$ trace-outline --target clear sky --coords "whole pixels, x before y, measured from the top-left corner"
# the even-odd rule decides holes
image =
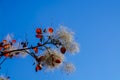
[[[11,77],[11,80],[120,80],[120,1],[118,0],[0,0],[0,40],[1,40],[9,33],[13,33],[16,39],[20,40],[24,40],[25,38],[25,34],[27,34],[27,36],[28,40],[32,43],[34,43],[34,33],[35,27],[43,25],[43,27],[47,27],[52,24],[54,28],[56,28],[61,24],[62,24],[68,27],[74,31],[76,40],[80,45],[80,49],[81,49],[80,53],[73,56],[69,56],[67,60],[70,62],[74,63],[76,67],[76,71],[72,74],[68,76],[64,74],[58,70],[51,72],[40,71],[36,73],[34,70],[34,66],[32,66],[34,60],[30,57],[24,58],[20,58],[6,61],[3,65],[3,69],[0,72],[1,73],[5,73]]]

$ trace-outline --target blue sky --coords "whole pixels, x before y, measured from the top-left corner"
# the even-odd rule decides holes
[[[43,25],[43,27],[47,27],[52,24],[54,28],[56,28],[60,25],[62,24],[68,27],[74,31],[75,33],[75,37],[76,41],[80,44],[80,49],[81,49],[80,53],[73,56],[68,56],[68,61],[69,61],[75,64],[76,68],[76,70],[73,74],[68,76],[64,74],[58,70],[53,71],[55,72],[49,72],[39,71],[37,74],[34,70],[34,66],[32,66],[33,60],[30,56],[24,59],[18,58],[19,59],[10,60],[6,61],[3,65],[4,69],[1,70],[0,73],[5,73],[11,77],[11,80],[120,80],[120,21],[120,1],[118,0],[0,0],[0,40],[1,40],[9,33],[13,33],[16,39],[20,40],[24,40],[25,38],[25,34],[27,34],[27,36],[28,40],[32,43],[34,43],[35,39],[34,35],[34,31],[37,26],[39,26]]]

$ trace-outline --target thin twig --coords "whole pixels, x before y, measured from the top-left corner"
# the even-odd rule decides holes
[[[7,58],[4,58],[0,64],[0,67],[3,63]]]
[[[26,48],[19,49],[7,51],[1,51],[0,58],[5,54],[8,53],[15,52],[19,52],[23,51],[27,53],[33,57],[37,62],[39,61],[37,55],[36,57],[35,53],[27,51],[28,50],[33,49],[37,47],[42,47],[42,46],[46,48],[50,55],[50,53],[48,49],[49,48],[44,45],[49,44],[50,37],[49,39],[48,37],[48,40],[43,43],[44,44],[38,45],[33,47],[33,46]],[[2,62],[1,61],[0,65],[4,64],[2,63],[8,58],[4,58]]]

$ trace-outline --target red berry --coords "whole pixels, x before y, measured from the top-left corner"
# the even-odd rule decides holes
[[[9,57],[11,55],[9,53],[5,53],[4,55],[5,57]]]
[[[37,33],[36,38],[42,38],[43,36],[38,34]]]
[[[49,28],[48,31],[49,33],[53,33],[53,28]]]
[[[38,65],[37,65],[35,69],[36,71],[37,73],[37,71],[42,69],[42,66]]]
[[[3,43],[6,43],[7,41],[8,40],[3,40]]]
[[[61,63],[62,62],[58,59],[54,61],[57,63]]]
[[[66,52],[66,48],[65,47],[61,47],[61,50],[60,48],[61,53],[65,54],[64,53]]]
[[[10,48],[11,45],[10,44],[6,44],[2,47],[5,49]]]
[[[12,40],[13,43],[16,43],[16,40]]]
[[[38,47],[36,47],[32,49],[36,52],[34,53],[38,53]]]
[[[36,31],[37,34],[42,34],[42,29],[41,28],[37,28]]]

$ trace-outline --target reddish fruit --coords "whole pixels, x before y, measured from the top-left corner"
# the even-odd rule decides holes
[[[42,29],[41,28],[37,28],[36,31],[37,34],[42,34]]]
[[[37,65],[35,69],[36,71],[37,73],[37,71],[42,69],[42,66],[38,65]]]
[[[41,35],[37,34],[36,37],[37,38],[43,38],[43,35]]]
[[[5,49],[10,48],[10,44],[6,44],[2,47]]]
[[[54,61],[57,63],[61,63],[62,62],[58,59]]]
[[[65,47],[61,47],[61,50],[60,48],[61,53],[65,54],[64,53],[66,52],[66,48]]]
[[[3,40],[3,43],[6,43],[7,41],[8,40]]]
[[[12,43],[16,43],[16,40],[12,40]]]
[[[49,33],[53,33],[53,28],[49,28],[48,31]]]
[[[11,55],[9,53],[5,53],[4,55],[5,57],[9,57]]]
[[[34,53],[38,53],[38,47],[36,47],[32,49],[36,52]]]

